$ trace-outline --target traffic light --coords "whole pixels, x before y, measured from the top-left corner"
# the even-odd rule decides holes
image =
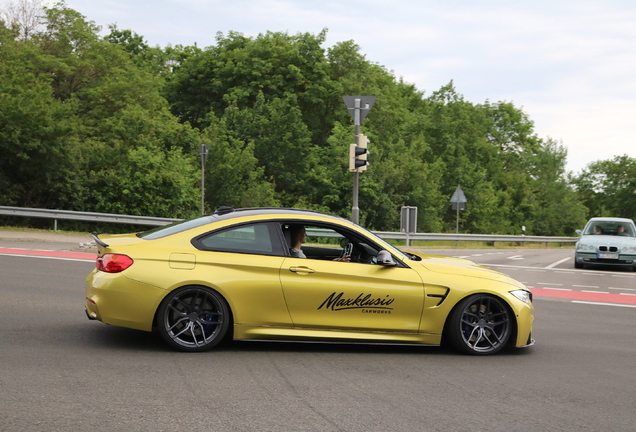
[[[357,138],[357,144],[350,144],[349,170],[352,172],[361,172],[367,169],[369,165],[367,161],[367,157],[369,153],[367,149],[367,145],[369,142],[366,136],[360,133]]]

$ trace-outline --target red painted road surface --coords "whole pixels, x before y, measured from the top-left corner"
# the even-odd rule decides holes
[[[529,287],[534,295],[538,297],[548,297],[565,299],[596,302],[625,304],[636,305],[636,296],[632,295],[627,295],[607,293],[600,293],[565,290],[558,290],[542,288],[535,288]]]
[[[71,252],[40,250],[17,249],[0,248],[0,254],[16,255],[23,256],[37,256],[41,257],[62,258],[83,259],[90,260],[94,260],[97,256],[93,253]]]

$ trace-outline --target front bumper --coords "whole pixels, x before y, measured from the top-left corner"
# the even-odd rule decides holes
[[[632,255],[618,254],[618,259],[614,259],[600,258],[598,253],[591,253],[575,252],[575,259],[578,264],[585,265],[596,265],[619,266],[636,266],[636,256]]]
[[[517,337],[514,346],[518,348],[528,347],[534,345],[535,341],[532,337],[532,333],[534,318],[534,310],[533,306],[527,306],[515,311],[517,319]]]

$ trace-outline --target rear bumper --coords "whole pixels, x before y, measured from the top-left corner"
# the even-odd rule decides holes
[[[88,319],[97,320],[107,324],[147,331],[151,331],[155,313],[161,301],[166,294],[165,290],[127,278],[121,273],[111,274],[95,270],[89,274],[86,280],[86,293],[85,308]]]

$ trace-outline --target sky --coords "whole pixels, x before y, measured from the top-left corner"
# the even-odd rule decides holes
[[[66,5],[102,27],[105,35],[110,24],[139,33],[151,46],[196,45],[202,48],[215,44],[217,32],[238,32],[250,37],[269,31],[318,33],[328,28],[325,48],[339,42],[353,40],[367,60],[381,65],[428,95],[452,81],[457,91],[469,102],[476,103],[507,101],[524,110],[534,123],[536,134],[543,139],[553,139],[565,147],[568,153],[566,169],[577,174],[591,162],[610,159],[625,154],[636,159],[636,0],[479,0],[94,0],[66,0]]]

